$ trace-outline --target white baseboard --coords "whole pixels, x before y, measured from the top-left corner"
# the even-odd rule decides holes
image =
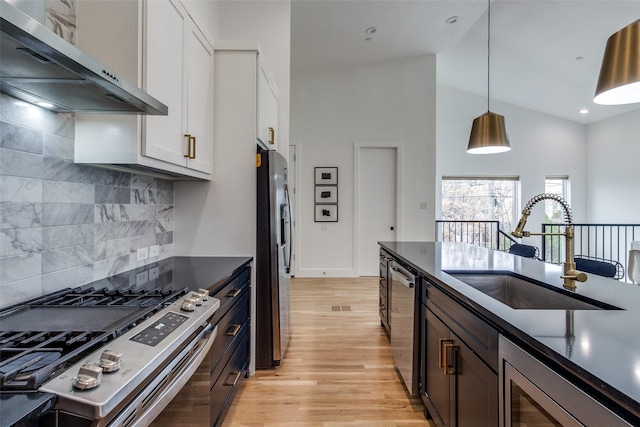
[[[350,269],[298,269],[295,273],[295,277],[304,278],[335,277],[333,278],[354,277],[358,277],[357,271]]]

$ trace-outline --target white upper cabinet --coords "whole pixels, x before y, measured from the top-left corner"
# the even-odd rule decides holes
[[[146,0],[118,2],[118,7],[113,7],[113,2],[99,0],[78,3],[78,43],[79,47],[124,75],[128,79],[138,83],[143,89],[168,106],[168,116],[130,116],[77,114],[76,119],[76,140],[75,161],[117,168],[128,168],[175,177],[192,177],[202,179],[211,179],[213,159],[213,49],[210,40],[199,28],[179,0]]]
[[[169,116],[146,116],[146,133],[143,149],[144,155],[203,172],[212,172],[213,110],[213,48],[193,22],[180,2],[173,0],[152,0],[146,2],[146,17],[145,21],[146,37],[145,53],[146,65],[145,88],[149,93],[153,93],[169,106]]]
[[[257,129],[257,139],[265,149],[277,150],[278,132],[278,95],[276,87],[264,61],[258,55],[258,106]]]

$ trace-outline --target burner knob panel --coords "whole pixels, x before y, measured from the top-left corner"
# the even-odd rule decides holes
[[[183,300],[181,307],[182,310],[192,312],[190,311],[195,311],[196,305],[196,300],[188,297]]]
[[[103,370],[101,367],[94,365],[88,364],[84,364],[79,370],[78,374],[73,380],[73,386],[77,388],[82,390],[86,390],[94,388],[100,385],[102,379],[103,373],[102,375]]]
[[[121,362],[122,354],[108,349],[103,351],[99,362],[104,372],[113,372],[118,370],[121,366]]]

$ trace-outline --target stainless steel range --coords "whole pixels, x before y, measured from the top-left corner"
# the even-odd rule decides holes
[[[178,291],[157,289],[124,291],[118,290],[67,290],[0,311],[0,391],[7,393],[30,390],[57,394],[55,409],[47,418],[46,423],[51,425],[134,426],[148,425],[179,391],[202,361],[213,343],[217,331],[209,322],[220,305],[219,299],[210,298],[207,290],[191,292],[187,288]]]

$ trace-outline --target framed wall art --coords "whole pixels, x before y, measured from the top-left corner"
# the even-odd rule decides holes
[[[315,167],[315,185],[338,185],[338,167]]]
[[[329,204],[338,202],[338,186],[319,186],[321,185],[315,187],[315,204]]]
[[[315,222],[338,222],[338,204],[327,204],[329,205],[315,204]]]

